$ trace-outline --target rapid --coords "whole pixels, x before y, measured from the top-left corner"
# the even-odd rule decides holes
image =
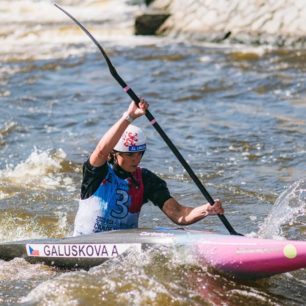
[[[133,31],[134,17],[142,8],[141,1],[103,0],[67,0],[58,2],[86,26],[101,44],[123,78],[136,93],[150,102],[150,111],[185,158],[213,197],[222,200],[226,216],[236,231],[252,237],[305,240],[306,230],[306,182],[305,178],[306,136],[306,50],[277,49],[267,46],[251,46],[203,43],[186,38],[134,36]],[[125,110],[129,103],[129,98],[111,76],[99,51],[83,32],[49,1],[22,0],[1,0],[0,5],[0,153],[0,242],[43,237],[59,238],[72,235],[74,218],[77,210],[82,174],[82,165],[102,135]],[[109,261],[88,271],[65,271],[43,265],[32,265],[19,258],[7,262],[0,260],[0,305],[252,305],[300,305],[305,303],[306,287],[306,272],[302,270],[258,281],[240,282],[215,273],[200,265],[187,252],[171,250],[162,247],[141,253],[132,253]],[[195,206],[206,201],[193,182],[163,141],[144,117],[136,123],[144,129],[148,140],[148,149],[141,163],[165,179],[173,196],[183,203]],[[175,226],[158,208],[149,203],[143,207],[139,227]],[[218,217],[209,217],[189,227],[228,234]]]

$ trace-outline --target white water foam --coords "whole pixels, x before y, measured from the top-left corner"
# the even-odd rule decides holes
[[[54,190],[61,187],[69,191],[74,191],[75,187],[71,178],[62,174],[62,164],[65,160],[66,154],[63,150],[59,149],[54,152],[48,151],[41,151],[35,148],[34,150],[26,160],[16,165],[8,164],[4,170],[0,170],[1,181],[7,185],[14,185],[23,186],[32,190]],[[2,190],[2,198],[6,192]]]
[[[0,242],[4,242],[21,240],[47,238],[58,238],[63,237],[72,236],[72,229],[69,223],[68,218],[68,214],[65,212],[55,212],[55,217],[45,216],[44,215],[38,216],[25,210],[10,210],[2,213],[0,219],[1,226],[0,229]]]
[[[29,239],[36,239],[43,238],[47,236],[43,231],[43,228],[40,227],[31,215],[23,216],[23,218],[18,217],[13,214],[9,213],[4,213],[1,219],[0,237],[0,241],[3,242],[22,240]]]
[[[49,59],[59,57],[64,57],[75,54],[80,54],[84,48],[77,46],[70,48],[67,44],[78,44],[86,43],[86,49],[93,47],[88,38],[71,19],[53,5],[52,1],[44,0],[26,0],[22,1],[12,0],[2,0],[0,3],[1,19],[0,24],[0,35],[2,42],[0,49],[0,57],[6,61],[10,61],[32,59]],[[65,1],[61,6],[74,16],[92,32],[97,39],[117,37],[118,35],[123,40],[133,35],[135,15],[141,6],[133,5],[128,5],[127,1],[119,0],[108,0],[94,1],[86,0],[84,1]]]
[[[272,238],[277,239],[285,236],[285,233],[283,231],[282,226],[287,225],[293,225],[297,221],[298,217],[305,215],[306,211],[306,179],[301,179],[293,184],[280,195],[276,201],[269,215],[261,226],[258,235],[264,238]]]
[[[4,281],[25,280],[32,280],[50,277],[54,276],[56,273],[56,271],[41,264],[36,264],[34,265],[27,262],[21,258],[16,258],[8,262],[0,262],[0,281]]]
[[[184,277],[187,277],[187,272],[194,262],[188,257],[186,258],[173,249],[164,247],[150,249],[140,252],[133,249],[125,255],[110,260],[99,266],[94,267],[87,272],[81,271],[66,273],[40,284],[21,300],[24,303],[40,303],[40,305],[63,305],[77,305],[82,300],[86,299],[88,304],[95,303],[97,298],[103,303],[104,302],[109,305],[117,304],[124,305],[146,305],[148,304],[157,305],[159,301],[171,301],[175,304],[180,305],[187,305],[187,301],[198,295],[186,287]],[[172,275],[170,284],[168,279],[169,273]]]

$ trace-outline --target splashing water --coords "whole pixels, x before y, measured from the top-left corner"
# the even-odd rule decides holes
[[[252,288],[244,284],[238,284],[215,273],[211,273],[207,267],[200,265],[192,254],[186,250],[160,246],[141,251],[131,251],[122,256],[110,260],[87,271],[82,270],[70,272],[46,280],[38,285],[25,296],[20,299],[21,303],[29,305],[83,305],[85,300],[87,305],[157,305],[201,306],[206,305],[246,305],[239,301],[239,297],[243,296],[248,301],[249,305],[279,305],[260,288]]]
[[[301,179],[293,184],[279,196],[275,203],[273,208],[270,213],[261,227],[259,231],[259,236],[265,238],[278,238],[286,236],[286,232],[284,232],[284,227],[287,225],[291,226],[295,223],[299,223],[300,225],[305,226],[306,222],[302,220],[301,216],[305,215],[306,209],[306,179]]]
[[[1,226],[0,231],[0,241],[10,241],[34,238],[51,237],[61,237],[69,235],[71,231],[72,214],[75,200],[71,200],[71,194],[75,191],[76,187],[71,176],[75,170],[75,166],[66,158],[66,154],[62,149],[41,151],[35,148],[26,160],[21,161],[16,165],[8,164],[5,169],[0,170],[1,183],[0,184],[0,195],[1,207],[0,222]]]
[[[15,166],[11,164],[7,165],[6,169],[0,171],[0,175],[4,183],[11,185],[17,185],[26,186],[32,190],[39,189],[54,189],[60,186],[72,187],[72,180],[68,177],[64,177],[59,173],[62,169],[62,164],[65,160],[66,154],[63,150],[59,149],[52,153],[48,151],[40,151],[35,148],[28,158],[23,162],[20,163]],[[0,197],[3,198],[5,194],[2,190]]]
[[[158,301],[163,305],[188,305],[188,297],[190,292],[184,288],[182,278],[187,277],[184,273],[186,266],[193,266],[195,263],[191,260],[189,256],[184,257],[173,250],[161,247],[148,250],[140,253],[136,251],[132,251],[125,255],[106,262],[102,265],[93,268],[88,271],[79,271],[67,273],[41,284],[21,300],[26,303],[36,303],[39,301],[40,305],[47,305],[51,302],[54,306],[63,303],[73,305],[80,304],[85,295],[87,304],[94,304],[99,305],[99,301],[104,305],[158,305]],[[173,294],[173,291],[179,286],[184,295]]]

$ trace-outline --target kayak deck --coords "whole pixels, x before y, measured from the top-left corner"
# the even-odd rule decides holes
[[[104,232],[81,236],[58,239],[38,239],[10,242],[0,244],[0,259],[10,260],[16,257],[21,257],[32,263],[40,263],[68,269],[75,268],[89,268],[100,264],[109,259],[119,256],[132,249],[139,251],[158,245],[177,246],[183,246],[192,251],[200,263],[239,278],[261,278],[306,267],[306,242],[300,241],[278,240],[251,238],[240,236],[222,235],[209,232],[179,229],[161,229],[135,229]]]
[[[148,229],[133,229],[131,230],[110,231],[87,235],[57,239],[35,239],[9,242],[0,244],[0,258],[7,261],[18,257],[23,258],[31,263],[40,263],[68,269],[75,268],[82,268],[87,269],[100,264],[111,258],[121,255],[131,249],[140,251],[154,245],[173,245],[175,242],[175,235],[169,232],[159,231]],[[172,232],[177,232],[174,228]]]

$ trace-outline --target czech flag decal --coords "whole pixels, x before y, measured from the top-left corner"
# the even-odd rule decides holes
[[[40,254],[39,255],[39,250],[36,250],[34,249],[30,246],[28,246],[28,249],[29,255],[34,256],[39,256]]]

